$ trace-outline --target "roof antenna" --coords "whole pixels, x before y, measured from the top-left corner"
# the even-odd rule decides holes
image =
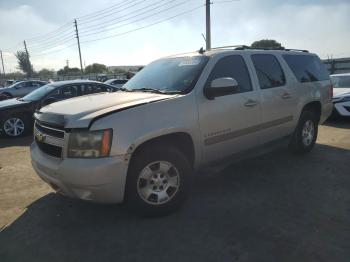
[[[198,51],[199,54],[204,54],[205,51],[202,46]]]

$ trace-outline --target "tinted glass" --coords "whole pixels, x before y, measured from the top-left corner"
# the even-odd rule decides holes
[[[331,76],[331,78],[335,88],[350,88],[350,74],[349,76],[345,76],[346,75],[342,76]]]
[[[82,85],[82,95],[92,94],[97,93],[104,92],[108,92],[107,87],[101,85],[91,84],[86,84]]]
[[[285,85],[286,81],[285,76],[280,64],[277,59],[274,55],[258,54],[254,55],[252,55],[252,59],[254,66],[255,67],[261,89],[265,89],[277,87]]]
[[[56,87],[49,84],[41,87],[30,93],[22,98],[25,101],[37,101],[44,97],[45,96],[50,92],[56,88]]]
[[[234,78],[237,82],[239,86],[239,90],[236,92],[238,93],[251,91],[252,89],[251,80],[247,68],[246,64],[242,56],[238,55],[231,55],[233,56],[228,56],[221,59],[217,62],[208,79],[207,84],[208,86],[214,79],[218,78],[227,77]]]
[[[116,80],[111,84],[125,84],[127,81],[128,80]]]
[[[293,72],[295,76],[299,82],[310,82],[328,80],[329,78],[329,74],[324,64],[320,60],[317,56],[309,55],[283,55],[285,60]]]
[[[209,58],[205,56],[197,56],[193,57],[178,57],[161,59],[151,63],[138,73],[123,86],[130,90],[135,90],[145,88],[150,88],[158,90],[162,92],[187,92],[193,88],[198,78]]]
[[[50,94],[50,97],[52,97],[58,100],[66,99],[70,98],[75,97],[78,95],[78,89],[79,89],[78,85],[73,85],[71,86],[65,86],[57,90],[52,94]]]

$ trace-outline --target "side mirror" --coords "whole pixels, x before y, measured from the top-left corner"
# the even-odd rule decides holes
[[[53,103],[57,101],[54,97],[50,97],[46,98],[42,103],[42,106],[45,106]]]
[[[226,77],[221,77],[223,78],[218,78],[212,81],[209,86],[204,89],[204,94],[209,100],[213,100],[216,97],[224,96],[229,95],[235,93],[239,90],[239,86],[237,82],[234,78]]]

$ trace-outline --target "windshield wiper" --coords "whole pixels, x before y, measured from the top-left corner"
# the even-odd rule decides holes
[[[160,94],[179,94],[183,92],[177,90],[175,91],[163,91],[158,89],[150,88],[139,88],[137,89],[129,89],[128,91],[132,92],[132,91],[149,92]]]

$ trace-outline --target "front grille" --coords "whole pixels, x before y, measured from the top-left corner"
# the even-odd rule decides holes
[[[40,124],[37,120],[34,125],[34,133],[35,141],[41,151],[50,156],[58,158],[62,158],[62,155],[63,151],[65,134],[64,130],[62,130],[50,127],[46,125]]]
[[[61,158],[62,156],[62,152],[63,148],[61,147],[52,145],[38,141],[36,137],[35,139],[36,143],[41,151],[48,155],[58,158]]]
[[[56,129],[41,125],[37,122],[35,122],[35,128],[41,132],[51,136],[60,138],[64,138],[64,131],[62,130]]]

